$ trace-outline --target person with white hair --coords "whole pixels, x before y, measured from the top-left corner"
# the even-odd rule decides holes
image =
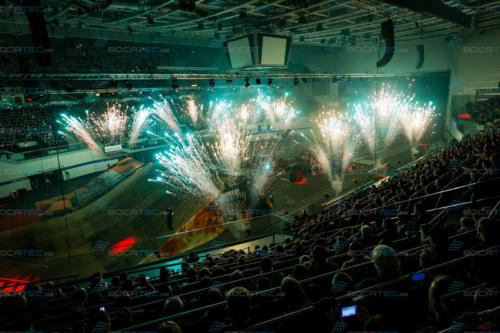
[[[386,245],[377,245],[373,250],[371,255],[371,259],[375,267],[378,276],[363,280],[356,285],[356,290],[364,289],[370,285],[376,284],[381,282],[399,277],[401,274],[400,270],[401,264],[400,260],[396,252],[393,248]]]

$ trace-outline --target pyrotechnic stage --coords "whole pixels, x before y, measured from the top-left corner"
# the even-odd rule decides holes
[[[205,104],[199,103],[192,97],[174,100],[162,98],[136,108],[118,104],[107,105],[106,110],[87,110],[78,115],[60,114],[61,133],[67,137],[84,142],[90,149],[105,156],[106,146],[120,145],[131,150],[146,146],[150,140],[160,140],[167,147],[156,152],[154,161],[141,168],[96,201],[74,212],[4,233],[4,244],[15,244],[14,248],[50,248],[51,256],[35,258],[20,266],[14,263],[5,269],[13,272],[36,271],[43,277],[70,274],[87,274],[97,271],[106,271],[180,253],[197,248],[213,241],[226,242],[279,231],[288,218],[302,213],[302,208],[340,194],[374,176],[365,171],[386,163],[395,168],[412,160],[412,154],[428,130],[434,126],[435,108],[431,102],[419,102],[415,96],[402,94],[385,85],[378,93],[368,98],[366,103],[349,105],[341,110],[324,109],[311,118],[295,108],[288,96],[270,96],[258,92],[254,98],[240,103],[224,100],[215,100]],[[174,212],[173,229],[169,230],[164,212],[170,206]]]

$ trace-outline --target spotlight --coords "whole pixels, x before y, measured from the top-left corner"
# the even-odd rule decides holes
[[[273,81],[273,79],[272,78],[268,78],[267,84],[269,85],[267,86],[271,86]]]
[[[250,87],[249,78],[247,78],[249,77],[245,78],[245,86],[246,88]]]
[[[295,87],[296,86],[299,84],[299,79],[296,77],[295,77],[293,82]]]
[[[260,78],[256,78],[256,84],[259,85],[261,84],[261,79]]]
[[[191,86],[193,87],[197,87],[198,85],[196,80],[191,80]]]

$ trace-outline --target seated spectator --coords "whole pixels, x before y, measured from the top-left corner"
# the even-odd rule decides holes
[[[261,269],[261,273],[268,273],[272,272],[274,273],[269,274],[265,275],[271,282],[273,287],[278,286],[281,282],[282,278],[283,279],[284,275],[282,272],[273,272],[273,264],[272,260],[270,258],[266,257],[261,260],[260,265]]]
[[[349,274],[348,274],[344,272],[337,272],[333,277],[331,284],[331,291],[334,297],[338,297],[346,294],[347,293],[352,292],[354,289],[354,281]]]
[[[371,285],[379,283],[383,281],[396,278],[400,276],[400,269],[401,263],[395,251],[391,247],[384,245],[377,245],[372,252],[372,260],[374,264],[377,274],[377,276],[372,278],[368,278],[362,281],[356,285],[356,289],[359,290],[367,287]]]
[[[359,241],[355,240],[350,243],[347,253],[350,259],[344,262],[341,267],[343,270],[349,267],[366,263],[372,260],[364,255],[364,245]],[[359,281],[360,279],[368,276],[372,276],[376,274],[373,264],[369,264],[358,267],[350,269],[346,272],[355,280]]]
[[[305,305],[306,300],[306,296],[304,291],[297,280],[291,277],[285,277],[281,283],[281,291],[284,295],[283,303],[284,307],[291,311],[299,309]]]
[[[178,297],[177,296],[173,297],[172,297],[165,301],[163,311],[163,315],[167,316],[179,313],[183,311],[184,307],[183,301]]]
[[[229,315],[231,319],[231,324],[228,328],[228,330],[242,330],[248,322],[250,313],[250,295],[247,289],[240,287],[235,287],[230,290],[227,294],[227,308]]]
[[[180,327],[176,322],[172,321],[167,321],[169,322],[165,322],[160,325],[157,332],[160,333],[182,333],[182,329]]]
[[[447,293],[452,281],[449,276],[443,275],[439,275],[434,279],[429,288],[428,295],[428,309],[431,321],[436,329],[442,329],[448,327],[451,323],[451,315],[447,307],[443,301],[441,297],[442,296]]]

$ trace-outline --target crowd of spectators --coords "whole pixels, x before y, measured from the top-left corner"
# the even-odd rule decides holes
[[[470,114],[472,120],[482,124],[496,120],[499,116],[500,110],[500,96],[496,96],[494,97],[483,101],[472,103],[468,103],[466,107],[466,111]]]
[[[119,273],[109,277],[99,273],[94,274],[88,283],[56,285],[52,283],[28,285],[21,294],[5,296],[0,299],[0,330],[62,332],[152,331],[159,332],[248,332],[252,331],[287,332],[434,332],[453,327],[455,332],[468,331],[492,331],[500,329],[499,316],[484,317],[480,312],[500,305],[499,293],[500,277],[498,249],[500,228],[497,214],[498,192],[498,156],[500,144],[499,122],[495,121],[478,134],[466,137],[455,145],[423,160],[378,184],[353,193],[316,215],[310,216],[305,212],[300,218],[300,226],[291,230],[285,241],[245,250],[214,251],[205,256],[190,255],[181,265],[179,273],[162,266],[155,275]],[[281,319],[260,323],[284,315]]]

